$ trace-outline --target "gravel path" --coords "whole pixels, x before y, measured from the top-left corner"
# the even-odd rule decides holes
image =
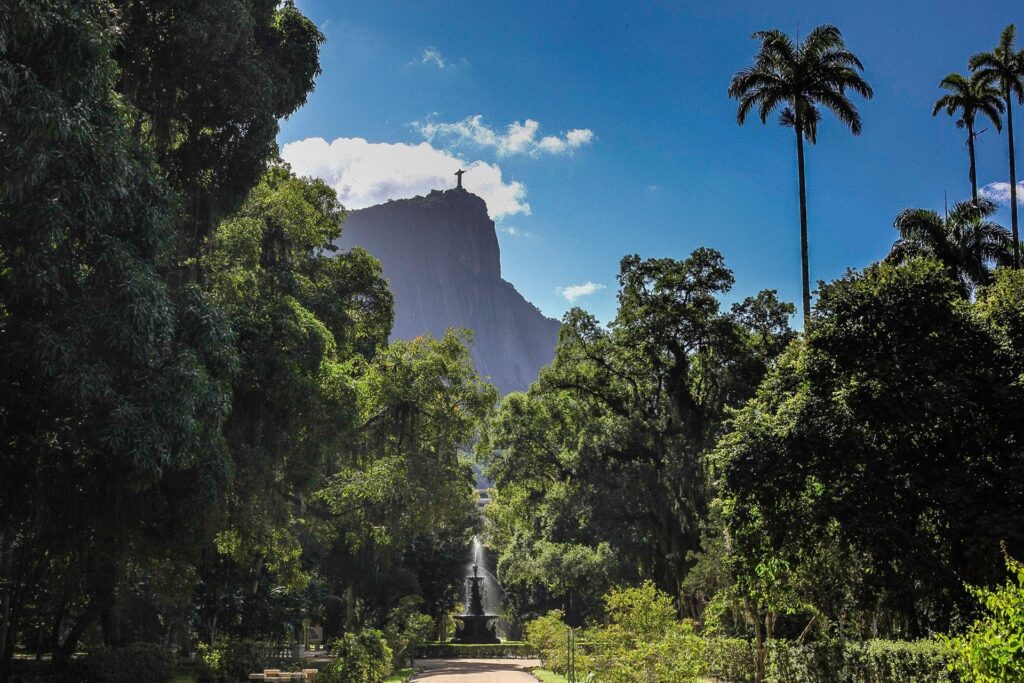
[[[416,661],[417,674],[412,680],[436,683],[536,683],[536,679],[528,673],[528,669],[540,666],[539,660],[533,659],[421,659]]]

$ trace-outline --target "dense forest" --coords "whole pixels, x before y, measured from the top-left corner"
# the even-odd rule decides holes
[[[473,369],[470,330],[389,343],[394,303],[379,262],[364,250],[336,251],[346,210],[323,180],[298,177],[277,157],[278,122],[300,108],[315,85],[324,35],[290,0],[17,0],[0,6],[0,526],[0,680],[167,681],[173,669],[206,681],[244,680],[275,646],[303,643],[315,624],[338,658],[318,681],[377,681],[411,657],[418,642],[446,640],[461,606],[467,548],[478,534],[496,559],[506,618],[555,669],[566,670],[563,628],[586,628],[579,666],[600,681],[689,681],[710,673],[732,681],[868,680],[793,673],[805,646],[838,662],[857,644],[904,640],[875,658],[919,656],[966,681],[1022,681],[1024,557],[1024,292],[1015,195],[1010,230],[995,223],[996,206],[977,193],[974,128],[978,115],[1007,128],[1013,192],[1012,104],[1024,102],[1024,60],[1010,26],[994,51],[971,58],[972,75],[946,77],[934,113],[948,112],[967,133],[973,196],[943,214],[913,207],[894,216],[893,248],[885,259],[810,290],[804,156],[825,111],[859,134],[861,118],[847,94],[873,95],[837,28],[820,26],[798,42],[775,30],[757,34],[761,51],[730,86],[741,124],[751,112],[765,122],[775,111],[797,139],[803,254],[803,328],[789,326],[798,309],[767,289],[725,306],[734,277],[719,251],[701,247],[684,259],[623,257],[619,271],[617,313],[607,325],[578,307],[565,315],[553,361],[528,390],[503,397]],[[490,503],[481,516],[474,490],[474,464],[494,480]]]

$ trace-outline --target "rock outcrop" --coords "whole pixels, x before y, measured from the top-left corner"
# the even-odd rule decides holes
[[[467,328],[474,331],[472,353],[477,372],[489,378],[502,393],[526,389],[536,378],[540,369],[552,360],[560,323],[545,316],[519,294],[513,286],[501,278],[500,255],[494,224],[488,216],[485,201],[463,189],[456,189],[395,201],[348,213],[338,245],[343,250],[360,245],[382,261],[383,270],[395,296],[396,316],[392,339],[412,339],[427,332],[439,337],[449,328]]]

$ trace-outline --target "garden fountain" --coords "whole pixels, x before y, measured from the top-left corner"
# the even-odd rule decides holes
[[[483,584],[487,578],[480,575],[481,546],[479,540],[474,537],[474,555],[472,563],[472,575],[467,575],[465,613],[454,617],[462,623],[453,640],[458,643],[491,644],[501,643],[496,634],[496,622],[499,618],[499,614],[487,612],[484,603],[489,593],[484,589]]]

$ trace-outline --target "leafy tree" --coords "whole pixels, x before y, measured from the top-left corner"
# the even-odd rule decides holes
[[[177,247],[184,263],[193,265],[204,240],[222,217],[238,208],[262,175],[267,160],[275,156],[278,119],[288,116],[304,103],[320,71],[318,52],[324,38],[315,25],[295,7],[294,1],[260,0],[128,0],[120,3],[116,15],[120,37],[116,53],[119,92],[135,106],[129,113],[131,129],[146,146],[153,149],[168,180],[180,196],[182,213]]]
[[[796,136],[800,199],[803,314],[806,324],[810,314],[810,292],[804,146],[805,139],[815,145],[822,107],[829,110],[857,136],[861,130],[861,117],[846,92],[851,91],[869,99],[874,95],[871,86],[858,74],[864,68],[855,54],[848,50],[838,28],[824,24],[811,31],[803,42],[797,43],[784,33],[776,29],[756,32],[752,38],[762,41],[753,65],[742,70],[735,75],[729,87],[729,96],[740,101],[736,119],[742,126],[748,114],[756,108],[762,123],[780,106],[784,106],[780,118],[781,125],[793,128]]]
[[[106,2],[21,2],[6,5],[0,15],[0,218],[0,346],[3,350],[1,414],[3,439],[0,484],[0,679],[10,659],[15,638],[30,625],[51,635],[48,646],[58,667],[65,663],[87,629],[100,620],[108,644],[117,644],[120,590],[132,569],[157,561],[172,563],[200,526],[200,512],[210,502],[225,474],[225,451],[219,429],[228,406],[228,390],[222,380],[231,364],[231,333],[218,311],[194,288],[171,289],[165,278],[176,198],[161,179],[148,152],[134,144],[123,123],[131,108],[113,91],[117,74],[112,54],[118,34]]]
[[[901,212],[893,222],[901,237],[895,242],[887,259],[894,263],[903,263],[916,258],[933,258],[943,265],[950,277],[961,284],[963,294],[968,297],[976,287],[985,285],[991,280],[991,265],[1008,262],[1010,237],[1006,229],[990,220],[997,210],[997,206],[992,202],[983,199],[975,202],[958,202],[944,218],[933,211],[922,209],[908,209]]]
[[[991,83],[991,77],[983,73],[974,73],[969,78],[957,73],[951,73],[940,82],[939,86],[949,92],[938,99],[934,104],[932,113],[933,117],[943,110],[950,116],[961,115],[956,122],[957,128],[966,129],[970,164],[969,176],[972,189],[972,201],[978,201],[975,149],[975,140],[979,133],[975,132],[978,114],[988,118],[997,130],[1002,130],[1001,115],[1004,109],[999,90]]]
[[[427,609],[438,619],[448,611],[453,590],[462,582],[454,568],[462,565],[465,549],[477,525],[472,469],[462,450],[471,442],[481,421],[497,400],[496,389],[476,375],[467,346],[468,336],[451,329],[440,341],[425,336],[411,341],[395,341],[371,360],[361,372],[358,387],[358,416],[354,431],[346,442],[338,470],[315,495],[317,502],[323,504],[337,532],[332,552],[336,571],[325,570],[339,592],[344,592],[351,611],[359,597],[374,597],[373,603],[386,609],[388,601],[423,588],[429,593]],[[386,579],[388,570],[402,568],[407,592],[395,594],[396,578]],[[423,566],[407,565],[415,557]]]
[[[1007,25],[1001,34],[999,43],[992,51],[976,54],[969,61],[970,68],[981,78],[985,78],[998,84],[1004,101],[1008,134],[1008,148],[1010,179],[1010,197],[1013,249],[1013,266],[1019,269],[1020,263],[1016,175],[1012,103],[1015,96],[1020,103],[1024,103],[1024,57],[1015,49],[1016,30],[1014,24]]]
[[[1022,388],[1004,369],[1016,366],[1005,338],[987,321],[985,311],[1000,311],[1000,319],[1012,319],[1002,291],[980,311],[962,298],[960,288],[940,263],[915,259],[900,267],[882,263],[834,282],[821,291],[814,326],[802,344],[793,347],[771,371],[754,399],[741,409],[719,447],[730,538],[745,567],[756,566],[769,553],[788,561],[795,570],[817,556],[825,538],[839,559],[858,571],[849,578],[853,591],[854,619],[843,596],[812,595],[814,611],[862,636],[907,636],[947,627],[959,609],[967,609],[962,583],[991,581],[1001,540],[1014,549],[1024,543],[1019,524],[1024,478],[1019,449]]]
[[[208,558],[207,568],[226,560],[237,565],[234,572],[225,567],[206,573],[205,595],[210,602],[209,620],[220,614],[213,606],[244,575],[246,590],[233,617],[246,637],[268,628],[270,590],[283,586],[293,593],[304,588],[310,577],[302,562],[302,540],[309,522],[301,519],[311,497],[337,466],[337,456],[356,421],[358,367],[365,357],[383,347],[390,329],[392,301],[376,261],[360,249],[332,258],[332,243],[339,235],[343,212],[334,192],[321,181],[295,178],[284,165],[270,168],[237,213],[222,223],[213,235],[202,264],[214,302],[227,313],[235,331],[239,366],[233,384],[232,410],[224,429],[232,459],[232,486],[223,506],[216,552],[222,559]],[[206,632],[214,639],[212,620]]]
[[[613,580],[646,576],[679,600],[680,608],[693,609],[680,590],[699,543],[709,495],[704,454],[716,441],[726,409],[745,402],[768,366],[792,335],[785,321],[793,309],[767,291],[722,313],[717,296],[732,285],[732,276],[716,251],[700,248],[686,260],[624,258],[621,265],[618,315],[606,329],[578,308],[566,315],[555,359],[528,393],[508,396],[486,429],[478,451],[485,455],[495,454],[489,470],[497,485],[494,507],[490,510],[492,541],[499,550],[499,575],[528,594],[536,579],[545,577],[542,594],[520,596],[517,601],[533,610],[562,606],[573,624],[593,610],[595,596]],[[574,586],[564,584],[566,576],[581,578]]]

